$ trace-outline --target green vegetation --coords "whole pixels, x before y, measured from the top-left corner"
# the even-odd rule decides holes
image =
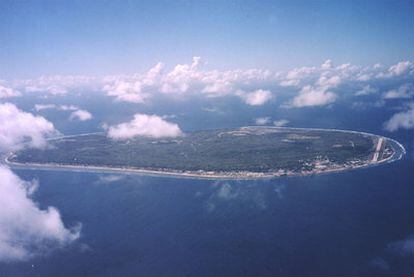
[[[164,139],[158,139],[138,137],[130,140],[122,141],[111,140],[103,134],[94,134],[62,138],[49,141],[52,146],[45,150],[27,149],[16,153],[8,160],[12,162],[25,163],[50,164],[91,166],[122,167],[164,171],[169,170],[183,172],[209,171],[220,172],[237,172],[241,171],[266,173],[279,170],[295,172],[313,170],[319,164],[330,164],[341,165],[353,163],[366,163],[371,160],[377,140],[376,136],[352,132],[342,132],[326,130],[252,127],[245,127],[238,129],[205,131],[190,133],[178,138]]]

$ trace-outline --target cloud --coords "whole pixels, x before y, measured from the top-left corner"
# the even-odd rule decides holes
[[[255,124],[258,125],[266,125],[270,123],[271,118],[269,117],[260,117],[255,119]]]
[[[53,206],[43,210],[30,198],[37,187],[37,182],[31,182],[23,181],[4,165],[0,165],[0,262],[27,260],[34,256],[46,254],[54,249],[62,247],[78,238],[80,230],[80,225],[73,229],[67,229],[64,225],[58,211]],[[47,146],[46,136],[57,133],[52,124],[42,117],[33,115],[22,111],[11,103],[0,104],[0,153],[18,149],[24,146],[40,148]]]
[[[284,119],[280,119],[282,120],[277,120],[273,122],[273,125],[277,127],[281,127],[286,125],[291,121]]]
[[[389,120],[384,123],[384,129],[390,132],[392,132],[396,131],[400,129],[413,129],[414,127],[414,105],[412,102],[408,110],[397,113],[392,116]]]
[[[70,91],[77,91],[85,89],[91,90],[95,90],[100,87],[101,79],[96,77],[77,75],[55,75],[53,76],[43,76],[35,79],[17,80],[14,81],[14,86],[23,91],[27,93],[34,93],[54,95],[61,95],[66,94]]]
[[[214,107],[202,107],[201,110],[205,112],[212,113],[220,114],[224,114],[226,113],[219,108],[217,107],[212,106]]]
[[[241,97],[246,104],[253,106],[259,106],[264,104],[270,100],[272,99],[272,93],[268,90],[264,90],[261,89],[254,91],[246,93],[246,92],[239,91],[237,94]]]
[[[42,211],[30,197],[35,190],[37,185],[34,181],[30,182],[24,181],[14,174],[11,170],[4,166],[0,165],[0,203],[1,207],[0,212],[0,261],[7,261],[26,260],[36,255],[43,255],[56,248],[62,247],[78,238],[80,230],[79,226],[73,229],[67,229],[64,225],[58,211],[53,207],[49,207]]]
[[[363,96],[372,94],[377,92],[378,91],[377,89],[372,87],[369,85],[365,85],[364,87],[356,92],[355,91],[355,96]]]
[[[107,95],[111,96],[115,96],[117,101],[120,101],[136,103],[144,103],[150,95],[142,91],[142,84],[139,82],[128,82],[124,80],[117,80],[111,85],[106,85],[104,88],[105,91],[107,91]]]
[[[80,109],[71,113],[70,117],[70,120],[75,120],[84,121],[92,119],[92,114],[89,112],[85,110]]]
[[[54,104],[36,104],[34,107],[34,108],[37,112],[48,109],[55,109],[58,107]]]
[[[229,183],[225,183],[221,185],[220,185],[218,190],[217,193],[217,197],[223,199],[228,200],[237,198],[239,195],[238,191],[237,190],[233,190],[230,184]]]
[[[98,176],[98,183],[108,183],[117,182],[124,179],[125,177],[125,175],[116,175],[110,174],[112,175],[102,175]]]
[[[79,109],[79,107],[72,105],[65,105],[47,104],[35,104],[34,109],[39,112],[40,111],[48,109],[54,109],[64,111],[75,111]]]
[[[219,97],[230,95],[235,95],[238,91],[243,90],[247,87],[251,90],[258,90],[257,86],[269,84],[274,77],[270,71],[257,69],[240,70],[239,69],[223,71],[215,70],[202,70],[203,63],[201,57],[193,57],[191,64],[178,64],[170,72],[164,72],[164,65],[159,63],[147,72],[143,74],[125,75],[106,77],[105,82],[104,91],[110,96],[115,96],[117,101],[121,101],[135,103],[147,103],[155,94],[159,97],[165,97],[182,98],[192,96]]]
[[[156,115],[139,114],[135,114],[133,119],[129,122],[118,124],[120,125],[112,126],[108,127],[107,134],[110,138],[119,140],[123,140],[133,138],[139,136],[158,138],[167,137],[174,137],[181,136],[182,132],[177,124],[166,121],[161,117]]]
[[[212,212],[215,210],[220,210],[220,207],[231,205],[240,205],[244,206],[248,205],[256,209],[263,210],[267,208],[267,196],[270,196],[262,189],[258,189],[258,184],[254,183],[244,184],[233,182],[216,181],[210,186],[211,191],[207,193],[204,204],[208,212]],[[278,197],[277,193],[275,197]]]
[[[177,100],[186,100],[192,97],[204,98],[238,96],[248,105],[259,106],[269,101],[272,97],[271,91],[278,90],[278,96],[289,97],[282,105],[286,107],[293,107],[297,108],[328,105],[340,100],[346,100],[350,97],[373,94],[384,85],[398,87],[406,83],[411,82],[414,75],[414,64],[410,61],[401,61],[389,67],[377,64],[366,66],[359,66],[346,63],[336,66],[331,60],[327,60],[318,66],[304,66],[285,71],[274,71],[255,68],[249,69],[205,70],[203,60],[199,57],[193,57],[190,63],[178,64],[168,71],[161,61],[145,72],[126,75],[105,76],[101,78],[82,76],[52,76],[26,80],[20,80],[10,83],[10,88],[17,91],[28,92],[36,92],[52,94],[61,94],[88,89],[94,91],[99,90],[118,101],[140,104],[146,104],[157,98],[165,98]],[[388,99],[395,97],[408,97],[408,95],[399,94],[397,90],[384,95]],[[343,96],[347,90],[353,92]],[[364,98],[362,101],[371,101],[369,100]]]
[[[160,91],[164,93],[180,93],[178,94],[186,93],[190,88],[195,83],[201,79],[202,73],[198,72],[198,69],[201,63],[201,57],[193,57],[191,65],[185,64],[179,64],[174,67],[174,69],[165,76],[163,78],[161,86]]]
[[[310,86],[304,86],[301,90],[297,96],[293,98],[291,105],[292,106],[297,108],[304,107],[317,106],[321,106],[326,105],[332,103],[336,100],[337,96],[335,93],[328,91],[324,88],[321,87],[317,88]]]
[[[39,112],[40,111],[48,109],[54,109],[62,111],[72,111],[72,112],[69,117],[69,120],[75,120],[84,121],[89,120],[93,118],[92,114],[89,111],[85,110],[73,105],[65,105],[45,104],[36,104],[34,107],[35,110]]]
[[[20,110],[13,104],[9,103],[0,104],[0,150],[4,151],[20,149],[24,146],[41,148],[47,146],[46,136],[52,136],[58,133],[51,122],[40,116],[35,116],[31,114]]]
[[[392,66],[388,69],[388,77],[393,76],[400,76],[409,73],[413,73],[414,65],[411,61],[402,61]]]
[[[0,83],[0,99],[4,98],[8,98],[21,96],[21,93],[18,91],[8,87],[4,86]]]
[[[413,97],[414,93],[413,85],[411,84],[403,84],[397,89],[390,90],[384,94],[383,99],[408,99]]]
[[[387,248],[392,252],[396,253],[401,255],[414,254],[414,236],[412,236],[405,239],[398,241],[390,243]]]

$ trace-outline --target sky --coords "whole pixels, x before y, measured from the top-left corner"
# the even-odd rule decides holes
[[[189,60],[194,56],[200,56],[209,61],[207,67],[218,69],[243,68],[264,68],[274,70],[287,70],[295,67],[317,65],[329,58],[338,64],[347,63],[362,65],[381,63],[390,65],[402,60],[413,60],[414,31],[412,32],[414,8],[412,1],[11,1],[0,1],[0,79],[31,78],[47,75],[102,75],[135,73],[149,68],[160,61],[172,66]]]

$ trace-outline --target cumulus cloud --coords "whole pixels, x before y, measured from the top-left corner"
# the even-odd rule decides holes
[[[193,57],[191,65],[185,64],[180,64],[176,65],[172,71],[170,72],[163,78],[161,86],[160,91],[166,93],[186,93],[192,85],[198,81],[202,77],[200,72],[197,71],[201,63],[201,57]]]
[[[409,109],[405,111],[399,112],[393,115],[389,120],[384,123],[384,129],[388,131],[392,132],[396,131],[400,129],[413,129],[414,127],[414,105],[412,102]]]
[[[129,122],[124,123],[114,126],[109,126],[107,132],[108,137],[118,140],[123,140],[141,136],[148,137],[158,138],[167,137],[174,137],[181,136],[182,132],[177,124],[166,121],[161,117],[156,115],[139,114],[135,114],[133,119]]]
[[[409,73],[413,73],[414,65],[411,61],[402,61],[392,66],[388,69],[388,75],[385,75],[389,77],[396,76],[400,76]]]
[[[52,76],[44,76],[35,79],[17,80],[14,81],[14,86],[23,91],[27,93],[34,93],[54,95],[62,95],[67,93],[70,91],[86,89],[91,90],[96,90],[100,85],[101,80],[95,77],[78,75],[56,75]]]
[[[45,147],[47,144],[45,137],[55,135],[58,133],[51,122],[40,116],[35,116],[31,114],[20,110],[13,104],[9,103],[0,104],[0,150],[5,151],[19,149],[25,145],[31,147],[39,147],[37,148]]]
[[[39,112],[40,111],[48,109],[54,109],[62,111],[72,111],[69,117],[69,120],[75,120],[84,121],[92,119],[92,115],[89,111],[85,110],[73,105],[65,105],[45,104],[36,104],[34,107],[35,110]]]
[[[414,64],[410,61],[402,61],[388,67],[378,64],[367,66],[359,66],[346,63],[336,66],[330,59],[317,66],[304,66],[285,71],[274,71],[259,69],[205,70],[201,57],[194,57],[190,63],[178,64],[170,70],[166,70],[164,64],[160,62],[146,72],[127,75],[106,76],[102,78],[81,76],[54,76],[14,82],[11,88],[23,92],[46,92],[50,94],[59,94],[86,89],[95,91],[98,87],[117,101],[145,104],[150,102],[156,97],[163,97],[182,100],[192,97],[222,97],[234,95],[239,96],[246,104],[257,106],[262,105],[270,100],[272,95],[270,91],[277,90],[281,96],[290,96],[283,106],[296,108],[329,105],[340,99],[348,99],[348,97],[339,97],[341,92],[352,90],[349,96],[358,96],[372,94],[383,85],[397,87],[411,81],[414,74]],[[395,97],[396,92],[388,92],[385,98]]]
[[[298,68],[295,68],[287,72],[284,77],[283,76],[279,84],[282,86],[298,86],[302,81],[311,78],[317,71],[318,73],[318,68],[316,67],[302,67]]]
[[[268,90],[264,90],[261,89],[254,91],[246,93],[246,92],[239,91],[237,94],[241,97],[246,104],[253,106],[259,106],[264,104],[270,100],[272,99],[272,93]]]
[[[201,57],[193,57],[191,63],[175,65],[171,70],[165,70],[164,63],[159,63],[149,70],[141,74],[110,76],[105,77],[103,81],[103,90],[110,96],[115,97],[116,101],[120,101],[143,104],[148,102],[156,96],[161,97],[183,98],[196,96],[201,97],[222,97],[230,95],[239,96],[246,104],[256,106],[263,105],[273,97],[268,88],[277,89],[283,93],[283,87],[289,87],[298,93],[285,103],[284,107],[297,107],[322,106],[330,104],[339,99],[338,94],[342,86],[346,88],[362,88],[353,94],[357,96],[373,94],[377,89],[378,82],[387,82],[392,85],[409,80],[414,74],[414,64],[409,61],[403,61],[389,67],[378,64],[363,67],[346,63],[336,66],[330,59],[317,66],[308,66],[300,67],[284,72],[278,72],[260,69],[207,70],[203,69],[203,63]]]
[[[64,225],[60,215],[56,208],[52,207],[42,210],[38,206],[30,197],[36,188],[36,182],[28,182],[22,180],[6,167],[0,165],[0,203],[1,207],[0,212],[0,261],[6,261],[25,260],[37,255],[42,255],[52,250],[63,246],[73,241],[79,237],[79,226],[73,229],[67,229]]]
[[[120,101],[136,103],[144,103],[147,98],[149,98],[149,94],[142,91],[142,84],[139,82],[128,82],[124,80],[117,80],[111,85],[106,85],[103,89],[107,91],[107,95],[116,97],[116,100]]]
[[[224,71],[214,70],[202,70],[203,63],[201,57],[193,57],[191,64],[178,64],[170,71],[164,73],[164,65],[159,63],[147,72],[143,74],[136,74],[128,76],[122,75],[109,77],[105,78],[106,85],[104,86],[104,90],[110,96],[115,96],[117,101],[122,101],[136,103],[144,103],[149,101],[154,95],[179,98],[199,95],[207,97],[220,97],[228,95],[233,95],[247,87],[257,90],[255,87],[263,85],[270,84],[275,77],[270,71],[257,69],[241,70],[237,69]]]
[[[71,113],[70,117],[70,120],[75,120],[84,121],[92,119],[92,114],[89,112],[85,110],[80,109]]]
[[[256,125],[266,125],[270,123],[271,118],[269,117],[258,117],[260,118],[256,118],[255,121]]]
[[[41,210],[31,197],[37,186],[37,182],[23,181],[4,165],[0,165],[0,258],[0,262],[26,260],[34,256],[46,254],[54,249],[65,246],[79,237],[80,225],[73,229],[67,229],[64,225],[57,209],[50,207]],[[52,124],[42,117],[22,111],[11,103],[0,104],[0,153],[18,149],[24,146],[41,148],[47,146],[46,136],[57,133]]]
[[[104,92],[105,90],[109,96],[114,96],[117,101],[129,102],[134,103],[144,103],[151,97],[151,93],[157,91],[160,80],[164,67],[164,63],[158,63],[152,68],[143,74],[136,74],[132,76],[118,76],[108,77],[104,80],[107,84],[103,88]]]
[[[377,89],[370,86],[370,85],[366,85],[361,89],[356,92],[355,91],[355,96],[363,96],[372,94],[377,92],[378,91]]]
[[[402,85],[396,89],[390,90],[385,93],[383,97],[385,99],[408,99],[413,97],[414,93],[414,89],[412,84],[404,84]]]
[[[301,108],[299,107],[321,106],[326,105],[332,103],[336,100],[337,96],[335,93],[329,91],[325,88],[321,87],[317,88],[310,86],[305,86],[293,100],[291,104],[294,107]]]
[[[5,98],[9,98],[14,97],[21,96],[21,93],[18,91],[11,88],[5,86],[0,83],[0,99]]]
[[[284,119],[279,119],[281,120],[277,120],[273,122],[273,125],[277,127],[281,127],[286,125],[291,121]]]

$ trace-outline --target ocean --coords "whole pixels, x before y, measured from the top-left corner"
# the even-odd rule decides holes
[[[414,233],[414,167],[412,130],[389,134],[382,129],[382,123],[393,111],[378,116],[374,110],[351,111],[344,107],[335,109],[335,117],[328,120],[331,111],[327,109],[302,111],[261,109],[260,114],[247,108],[222,114],[203,112],[178,114],[180,107],[171,108],[165,106],[162,114],[177,114],[175,121],[186,131],[203,129],[251,125],[254,117],[269,115],[275,118],[288,118],[292,127],[309,127],[351,129],[389,136],[404,144],[408,152],[402,160],[365,169],[303,177],[283,177],[271,180],[220,181],[136,175],[19,169],[13,171],[25,180],[37,179],[40,185],[33,198],[43,210],[52,205],[59,210],[66,227],[82,224],[81,238],[70,245],[27,261],[0,264],[0,276],[387,276],[412,276],[414,272],[414,248],[401,247]],[[66,123],[57,117],[55,124],[65,135],[97,130],[104,115],[96,117],[88,126]],[[91,99],[91,107],[96,106],[98,100]]]

